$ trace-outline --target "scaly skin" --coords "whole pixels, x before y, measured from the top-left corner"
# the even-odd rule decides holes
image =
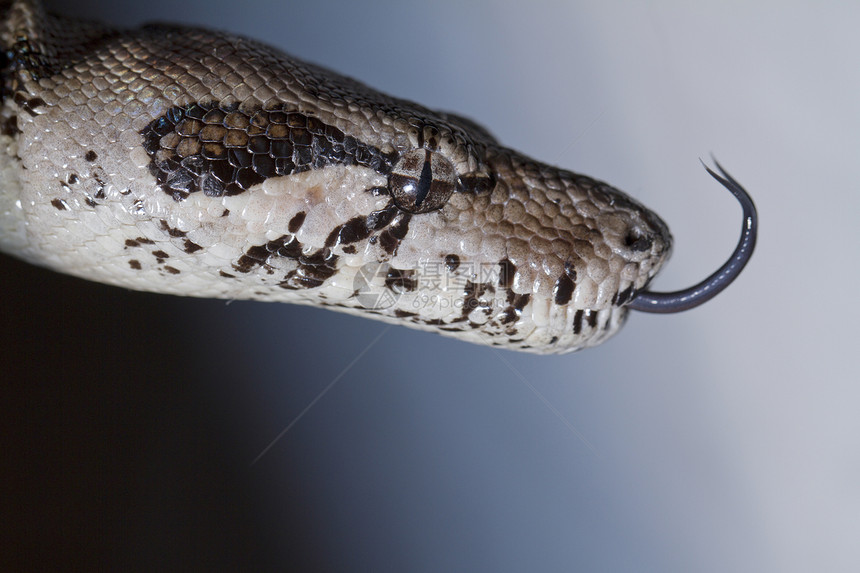
[[[218,32],[165,26],[122,31],[45,14],[35,2],[16,2],[2,9],[2,44],[10,57],[3,68],[0,153],[0,249],[35,264],[103,283],[179,295],[316,304],[482,343],[542,353],[566,352],[600,343],[620,329],[628,310],[624,305],[652,279],[668,256],[672,239],[664,223],[639,203],[604,183],[534,161],[500,145],[470,121],[381,94],[364,85],[252,41]],[[409,206],[395,193],[419,190],[418,209]]]

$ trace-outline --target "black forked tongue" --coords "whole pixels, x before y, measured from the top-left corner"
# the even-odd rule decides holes
[[[674,313],[694,308],[708,301],[722,291],[737,278],[751,257],[755,246],[757,231],[757,212],[752,199],[739,183],[732,178],[715,160],[719,174],[705,165],[706,170],[735,196],[743,209],[743,223],[739,241],[731,257],[714,273],[699,283],[686,289],[668,293],[645,291],[639,291],[627,306],[638,311],[657,313]]]

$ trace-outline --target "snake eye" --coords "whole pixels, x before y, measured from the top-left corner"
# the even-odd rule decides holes
[[[388,180],[389,190],[396,204],[401,210],[411,213],[425,213],[442,208],[455,189],[457,182],[457,175],[455,167],[449,160],[439,153],[424,149],[414,149],[405,153],[393,168]]]

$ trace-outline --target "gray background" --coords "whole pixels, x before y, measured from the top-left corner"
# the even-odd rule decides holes
[[[475,118],[505,143],[532,156],[609,181],[647,203],[669,223],[676,241],[673,257],[655,286],[671,290],[701,279],[729,255],[738,235],[740,209],[698,164],[711,153],[754,195],[761,216],[760,246],[738,283],[703,308],[672,317],[633,315],[620,335],[599,348],[564,357],[537,357],[494,350],[310,308],[235,302],[187,300],[121,291],[55,275],[4,258],[3,363],[11,373],[4,402],[6,473],[3,564],[25,571],[35,563],[149,570],[155,568],[458,571],[856,571],[860,566],[860,438],[857,342],[858,157],[860,122],[857,100],[860,7],[834,2],[589,3],[571,2],[245,2],[81,2],[74,12],[128,26],[156,18],[230,29],[361,79],[384,91]],[[312,403],[308,411],[254,464],[255,458]]]

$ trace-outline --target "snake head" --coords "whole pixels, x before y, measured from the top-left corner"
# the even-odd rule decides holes
[[[599,344],[619,330],[628,313],[627,303],[648,284],[669,256],[672,241],[667,226],[658,216],[622,192],[600,181],[543,164],[494,143],[478,148],[478,164],[488,170],[493,187],[477,192],[453,193],[444,207],[428,216],[411,216],[410,232],[387,267],[407,271],[416,287],[413,292],[400,292],[395,312],[417,325],[432,328],[475,342],[542,353],[566,352]],[[432,297],[422,285],[436,285]]]

